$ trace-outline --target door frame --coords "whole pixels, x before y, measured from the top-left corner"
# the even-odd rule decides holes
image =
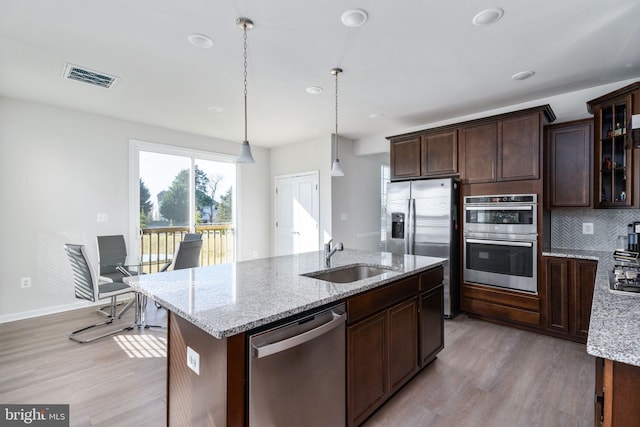
[[[129,256],[137,260],[140,256],[139,197],[139,151],[145,151],[191,158],[190,181],[194,181],[193,159],[198,158],[204,160],[224,162],[235,164],[235,156],[183,147],[133,139],[129,139],[129,229],[126,237]],[[233,186],[233,220],[235,233],[234,252],[234,260],[237,259],[239,234],[237,213],[239,202],[237,195],[239,191],[239,175],[236,164],[235,182]],[[194,216],[195,194],[190,194],[190,222]],[[137,206],[138,210],[133,209]]]
[[[316,201],[318,205],[318,225],[317,230],[318,236],[318,249],[319,251],[323,241],[322,238],[321,213],[320,204],[320,174],[318,170],[310,171],[274,176],[274,189],[273,200],[274,222],[272,223],[274,240],[273,252],[276,256],[278,252],[278,232],[276,224],[278,221],[278,195],[277,190],[278,186],[277,184],[279,179],[283,179],[308,176],[314,176],[318,186],[316,193]]]

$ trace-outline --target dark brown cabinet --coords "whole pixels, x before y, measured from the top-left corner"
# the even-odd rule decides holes
[[[461,128],[460,132],[461,170],[461,180],[463,184],[469,184],[541,179],[541,165],[542,146],[541,137],[542,127],[548,120],[552,121],[555,117],[549,106],[544,106],[474,122]]]
[[[461,177],[462,182],[469,184],[489,182],[494,182],[497,178],[497,159],[498,131],[497,122],[489,123],[462,128],[460,132],[461,140],[461,150],[463,154],[462,158]]]
[[[596,373],[594,405],[595,409],[594,419],[596,427],[617,427],[640,426],[640,398],[637,393],[640,388],[640,367],[618,362],[608,359],[596,358]]]
[[[378,408],[442,350],[444,325],[443,310],[443,269],[441,266],[347,299],[348,324],[347,329],[347,423],[350,427],[360,425]]]
[[[540,179],[541,145],[541,137],[542,123],[540,114],[535,113],[501,120],[498,123],[500,134],[498,145],[498,181],[531,180]]]
[[[405,179],[419,177],[421,173],[421,136],[414,136],[407,138],[402,138],[391,140],[390,151],[390,160],[391,180]]]
[[[560,207],[592,207],[593,145],[593,120],[589,119],[547,126],[545,130],[545,155],[546,159],[545,178],[546,207],[550,209]]]
[[[454,129],[446,132],[422,135],[421,144],[421,175],[425,177],[446,176],[453,176],[458,174],[458,153],[457,130]]]
[[[543,125],[556,119],[549,105],[545,105],[520,111],[412,133],[388,137],[390,141],[391,180],[399,180],[426,177],[459,176],[463,184],[471,184],[533,180],[541,180],[542,134]]]
[[[392,393],[407,382],[417,371],[419,367],[418,358],[418,306],[416,297],[411,299],[403,303],[397,305],[387,310],[388,326],[388,376],[389,392]]]
[[[545,281],[545,322],[547,330],[563,335],[575,341],[586,342],[589,326],[590,313],[596,275],[597,261],[555,257],[543,257],[544,261]]]
[[[444,324],[443,320],[444,316],[444,287],[441,285],[433,289],[420,295],[419,310],[420,343],[420,365],[423,367],[430,363],[444,347]]]
[[[348,371],[347,384],[348,394],[347,398],[348,408],[349,425],[357,425],[362,421],[384,402],[388,387],[386,371],[386,362],[387,316],[384,312],[362,321],[347,329]]]
[[[594,208],[615,208],[636,207],[640,206],[640,192],[638,188],[640,181],[638,170],[638,150],[631,138],[630,120],[632,115],[640,113],[640,81],[587,102],[588,110],[594,114]]]
[[[392,394],[409,380],[418,370],[417,302],[415,297],[397,304],[377,314],[347,328],[348,411],[349,425],[359,425]]]
[[[458,152],[457,129],[447,131],[399,137],[400,138],[391,137],[390,147],[391,179],[396,180],[426,177],[453,176],[458,174]]]

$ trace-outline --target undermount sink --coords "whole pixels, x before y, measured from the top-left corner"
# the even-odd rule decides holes
[[[349,283],[361,280],[393,271],[393,269],[363,264],[356,264],[344,267],[338,267],[334,269],[326,271],[306,273],[301,275],[303,276],[326,281],[336,283]]]

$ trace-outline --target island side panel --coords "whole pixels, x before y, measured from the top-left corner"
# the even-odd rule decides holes
[[[224,426],[227,422],[227,397],[227,340],[215,338],[169,310],[168,352],[167,359],[168,366],[167,385],[167,423],[168,427],[189,425],[210,426]],[[199,358],[199,375],[187,365],[187,346],[197,353]]]
[[[241,333],[227,338],[227,427],[242,427],[248,424],[248,403],[247,399],[248,393],[247,382],[248,374],[247,369],[248,365],[247,358],[247,338],[245,333]]]

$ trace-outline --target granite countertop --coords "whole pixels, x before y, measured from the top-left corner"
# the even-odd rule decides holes
[[[421,256],[365,252],[345,249],[332,255],[331,268],[361,263],[384,267],[391,267],[392,271],[360,281],[345,284],[333,283],[302,276],[299,274],[326,270],[323,251],[276,257],[137,276],[127,279],[130,286],[217,338],[225,338],[345,298],[445,263],[447,259]]]
[[[552,249],[543,251],[543,256],[567,257],[598,260],[598,264],[591,313],[587,345],[587,352],[591,355],[629,364],[631,365],[640,366],[640,297],[632,295],[625,295],[615,294],[609,291],[609,271],[613,270],[614,262],[611,252],[562,249]]]

